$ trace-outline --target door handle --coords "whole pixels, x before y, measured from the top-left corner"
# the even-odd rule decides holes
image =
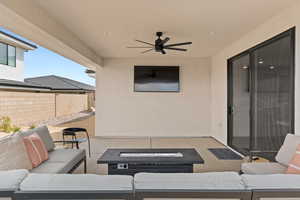
[[[228,106],[228,115],[232,115],[234,111],[233,106]]]

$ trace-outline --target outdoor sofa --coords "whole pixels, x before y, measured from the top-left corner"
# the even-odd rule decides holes
[[[74,149],[56,148],[55,143],[63,141],[53,141],[48,129],[45,125],[40,127],[23,132],[16,133],[12,135],[6,137],[0,140],[0,170],[19,169],[26,169],[33,173],[70,173],[76,169],[81,163],[84,163],[84,172],[86,172],[86,154],[85,150],[81,149]],[[26,152],[24,144],[22,142],[22,137],[24,137],[32,134],[37,133],[40,137],[44,143],[49,155],[49,159],[37,167],[32,169],[32,165],[31,165]]]
[[[10,183],[6,182],[7,185],[0,183],[0,195],[5,193],[4,187],[9,191],[10,197],[15,200],[60,199],[122,199],[129,200],[133,199],[140,200],[148,198],[155,199],[206,199],[229,199],[252,200],[269,199],[280,200],[292,198],[300,199],[300,175],[279,174],[267,175],[240,175],[234,172],[190,173],[192,174],[177,174],[173,173],[169,174],[143,173],[136,174],[134,177],[123,175],[103,175],[81,174],[36,174],[27,172],[23,170],[13,170],[15,171],[0,172],[0,179],[10,180]],[[13,176],[13,174],[18,175],[20,176]]]
[[[9,199],[14,196],[15,191],[17,191],[18,190],[21,183],[27,176],[29,172],[27,171],[29,170],[22,169],[20,170],[14,170],[4,171],[0,171],[0,199],[2,200],[6,199],[5,200]]]
[[[55,142],[52,138],[47,127],[43,126],[38,128],[23,132],[16,133],[5,137],[0,139],[0,197],[11,197],[15,190],[17,186],[23,179],[29,173],[46,173],[50,174],[63,173],[72,173],[82,162],[84,165],[84,172],[86,172],[86,155],[85,150],[79,149],[71,149],[55,148]],[[29,159],[23,143],[22,138],[29,135],[35,133],[37,133],[43,141],[49,154],[49,159],[37,167],[32,169],[32,165]]]
[[[172,198],[216,199],[232,199],[249,200],[272,199],[281,200],[291,198],[300,199],[300,176],[289,174],[246,174],[240,175],[234,172],[192,173],[172,173],[168,174],[150,173],[138,173],[134,177],[122,175],[102,175],[80,174],[69,174],[85,156],[85,151],[76,149],[53,149],[54,143],[46,127],[42,127],[37,129],[17,134],[1,140],[0,145],[0,199],[30,200],[39,199],[122,199],[128,200],[133,199],[141,200],[148,198],[155,199]],[[19,142],[22,137],[33,133],[34,132],[38,133],[45,143],[48,150],[54,157],[45,162],[46,168],[56,165],[66,167],[59,167],[49,171],[26,169],[26,163],[21,152],[22,148]],[[282,162],[280,155],[295,151],[298,142],[296,140],[300,136],[288,135],[276,159]],[[54,153],[55,151],[68,152],[61,157]],[[72,155],[69,150],[76,152],[75,156],[69,158],[65,155]],[[285,148],[285,144],[295,144],[292,148]],[[283,159],[290,159],[291,156]]]
[[[243,163],[241,167],[241,169],[242,173],[247,174],[251,174],[255,175],[260,174],[264,175],[265,174],[284,174],[286,171],[288,167],[290,161],[293,157],[299,144],[300,144],[300,136],[297,136],[292,134],[288,134],[285,139],[283,144],[277,154],[275,158],[276,162],[263,162],[261,163],[257,162]]]
[[[244,183],[247,188],[252,191],[252,200],[261,200],[259,199],[268,200],[273,200],[271,199],[278,200],[300,200],[300,175],[288,174],[269,174],[267,175],[243,175],[241,176]]]
[[[79,174],[29,174],[23,181],[20,185],[19,189],[15,193],[14,198],[20,200],[48,199],[122,199],[129,200],[133,199],[133,177],[129,176],[117,175],[111,175]]]
[[[242,177],[238,173],[232,172],[214,172],[212,173],[198,173],[166,174],[140,173],[135,175],[134,180],[135,196],[136,200],[142,200],[148,198],[166,198],[170,199],[177,198],[181,198],[188,199],[186,198],[209,199],[230,199],[251,200],[251,191],[246,188],[242,181]]]

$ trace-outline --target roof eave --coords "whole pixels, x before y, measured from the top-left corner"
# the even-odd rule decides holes
[[[38,47],[37,46],[25,41],[11,35],[7,33],[0,31],[0,41],[6,43],[10,45],[16,46],[26,50],[34,50]]]
[[[16,90],[20,91],[18,90],[27,91],[33,91],[48,92],[52,90],[47,88],[29,87],[21,86],[5,85],[0,85],[0,89],[5,90]]]
[[[77,89],[51,89],[51,91],[56,92],[95,92],[95,90],[91,90]]]

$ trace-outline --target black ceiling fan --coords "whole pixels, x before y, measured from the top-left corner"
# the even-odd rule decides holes
[[[148,48],[148,49],[140,53],[145,53],[149,52],[153,50],[157,52],[159,52],[163,54],[167,54],[165,50],[185,51],[187,51],[187,49],[183,48],[177,48],[177,46],[189,45],[193,43],[191,42],[187,42],[172,44],[166,44],[170,39],[169,37],[165,37],[164,39],[161,38],[163,34],[163,32],[156,32],[156,36],[159,37],[156,39],[154,44],[149,43],[144,41],[138,40],[134,40],[136,41],[145,44],[149,45],[150,46],[145,46],[129,47],[126,48],[130,48]]]

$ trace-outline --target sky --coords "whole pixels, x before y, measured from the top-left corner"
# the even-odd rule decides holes
[[[0,26],[0,30],[7,33],[24,40],[34,44],[39,47],[36,50],[25,52],[24,58],[25,64],[25,78],[41,76],[50,75],[55,75],[64,77],[72,79],[81,82],[89,84],[95,86],[95,79],[89,77],[85,72],[86,68],[81,65],[74,62],[47,49],[37,45],[34,43],[1,27]]]

